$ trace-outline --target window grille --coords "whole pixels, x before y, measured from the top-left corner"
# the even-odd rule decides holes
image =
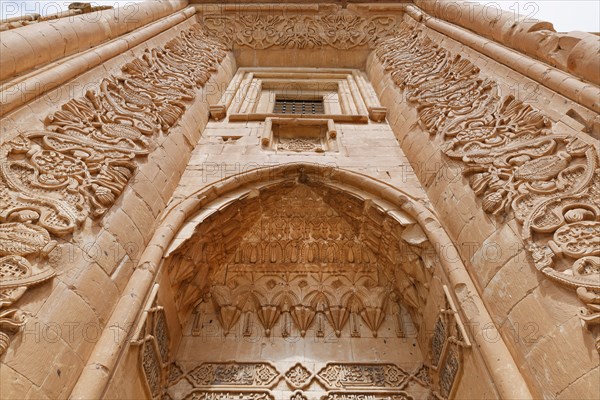
[[[316,100],[305,100],[283,99],[276,99],[273,113],[282,114],[307,114],[309,115],[324,114],[324,107],[322,99]]]

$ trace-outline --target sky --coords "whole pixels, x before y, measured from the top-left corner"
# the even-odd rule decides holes
[[[600,0],[540,0],[532,1],[510,0],[497,0],[493,1],[481,0],[478,2],[488,4],[492,7],[497,7],[533,18],[552,22],[557,31],[562,32],[577,30],[591,32],[600,32]],[[44,15],[66,9],[70,1],[40,1],[18,0],[0,0],[0,19],[35,12]],[[137,2],[141,0],[116,1],[106,0],[99,1],[89,1],[94,5],[107,5],[118,6]]]

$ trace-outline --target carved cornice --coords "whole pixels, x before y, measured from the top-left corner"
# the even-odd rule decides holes
[[[33,263],[32,255],[47,253],[53,245],[50,235],[60,236],[73,233],[86,218],[99,218],[112,206],[134,174],[137,167],[136,159],[147,155],[153,148],[153,138],[160,134],[166,135],[184,113],[187,104],[194,98],[195,90],[203,86],[226,54],[225,48],[218,42],[208,36],[196,25],[162,47],[147,50],[142,56],[123,66],[121,76],[102,79],[98,90],[90,90],[83,97],[71,100],[45,119],[46,130],[23,133],[2,144],[0,148],[0,236],[0,332],[0,355],[6,348],[9,339],[4,331],[12,331],[22,320],[14,321],[18,313],[5,309],[19,299],[29,286],[43,282],[55,274],[45,262]]]
[[[460,55],[454,55],[434,42],[420,30],[405,27],[398,36],[380,42],[375,52],[396,85],[404,91],[409,102],[417,107],[420,125],[427,131],[443,140],[442,152],[450,158],[462,161],[465,165],[464,174],[475,194],[481,197],[483,210],[491,214],[511,214],[521,223],[524,242],[538,270],[552,280],[579,292],[580,296],[589,306],[591,314],[586,317],[589,323],[599,323],[598,310],[600,286],[600,241],[600,177],[598,167],[598,142],[583,132],[576,135],[562,131],[541,111],[511,96],[500,97],[497,82],[482,75],[474,64]],[[600,352],[600,340],[597,345]]]

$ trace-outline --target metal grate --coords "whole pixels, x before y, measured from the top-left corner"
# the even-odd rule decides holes
[[[322,99],[318,100],[301,100],[285,99],[287,100],[280,99],[276,99],[274,108],[273,112],[279,114],[324,114],[324,107]]]

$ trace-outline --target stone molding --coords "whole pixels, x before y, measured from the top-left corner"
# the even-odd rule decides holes
[[[0,31],[15,29],[25,26],[40,22],[57,19],[71,17],[78,15],[93,13],[105,10],[109,10],[115,8],[112,6],[92,6],[91,3],[76,2],[69,5],[67,10],[42,16],[38,13],[28,14],[21,16],[0,20]]]
[[[496,215],[513,215],[522,226],[523,239],[537,269],[548,278],[578,293],[579,297],[588,305],[589,314],[582,318],[591,325],[600,323],[600,263],[598,247],[600,234],[600,180],[598,161],[599,142],[583,132],[575,135],[558,131],[543,112],[510,96],[500,97],[497,82],[484,76],[469,60],[459,55],[454,55],[436,43],[420,30],[405,25],[401,34],[394,38],[381,41],[375,53],[397,86],[404,91],[409,102],[416,105],[420,124],[424,130],[443,140],[442,151],[449,158],[462,161],[465,166],[463,172],[475,194],[481,197],[483,211]],[[600,336],[595,345],[600,352]]]
[[[0,58],[0,81],[64,57],[71,55],[127,33],[184,8],[188,2],[183,0],[169,0],[167,1],[155,1],[132,4],[114,9],[101,11],[90,15],[82,15],[51,21],[41,22],[14,30],[1,32],[0,36],[3,46]],[[60,36],[57,40],[57,30]]]
[[[226,55],[224,48],[195,25],[161,47],[147,50],[143,56],[123,66],[123,75],[102,80],[97,91],[89,90],[84,97],[71,100],[45,119],[46,130],[23,133],[1,144],[0,151],[3,162],[0,168],[0,256],[0,332],[0,355],[9,343],[7,333],[12,332],[23,322],[20,312],[8,308],[22,296],[29,286],[39,284],[53,276],[42,256],[48,252],[52,245],[51,237],[72,234],[88,218],[100,218],[112,206],[136,171],[137,159],[151,153],[158,135],[167,135],[183,114],[187,105],[194,97],[196,89],[203,86]]]
[[[482,5],[475,2],[464,1],[434,0],[414,0],[415,5],[425,12],[436,18],[444,20],[470,30],[484,37],[495,41],[559,69],[582,78],[596,85],[600,85],[600,37],[591,33],[581,32],[557,33],[550,22],[538,20],[529,16],[517,14],[513,11],[499,9],[497,4]]]
[[[70,80],[91,69],[171,28],[183,23],[194,15],[194,7],[188,7],[142,27],[130,33],[124,33],[119,37],[94,47],[88,50],[82,49],[76,54],[58,60],[39,68],[2,82],[0,92],[0,117],[64,84]]]
[[[240,121],[258,121],[270,118],[291,118],[295,119],[310,118],[327,118],[334,122],[367,123],[369,119],[378,122],[385,121],[387,109],[381,105],[376,95],[367,83],[363,72],[355,69],[325,68],[239,68],[218,104],[211,106],[211,117],[216,120],[222,120],[227,116],[229,122]],[[323,98],[325,110],[324,114],[309,115],[293,114],[278,114],[273,112],[273,102],[267,102],[263,100],[281,95],[288,96],[304,95]]]
[[[417,22],[442,34],[462,43],[529,78],[550,89],[582,105],[597,113],[600,112],[600,88],[596,85],[582,80],[569,73],[528,56],[524,56],[518,51],[492,41],[446,21],[428,16],[416,7],[408,6],[406,10],[408,15]],[[585,124],[592,125],[596,132],[599,128],[599,117],[585,122]]]

